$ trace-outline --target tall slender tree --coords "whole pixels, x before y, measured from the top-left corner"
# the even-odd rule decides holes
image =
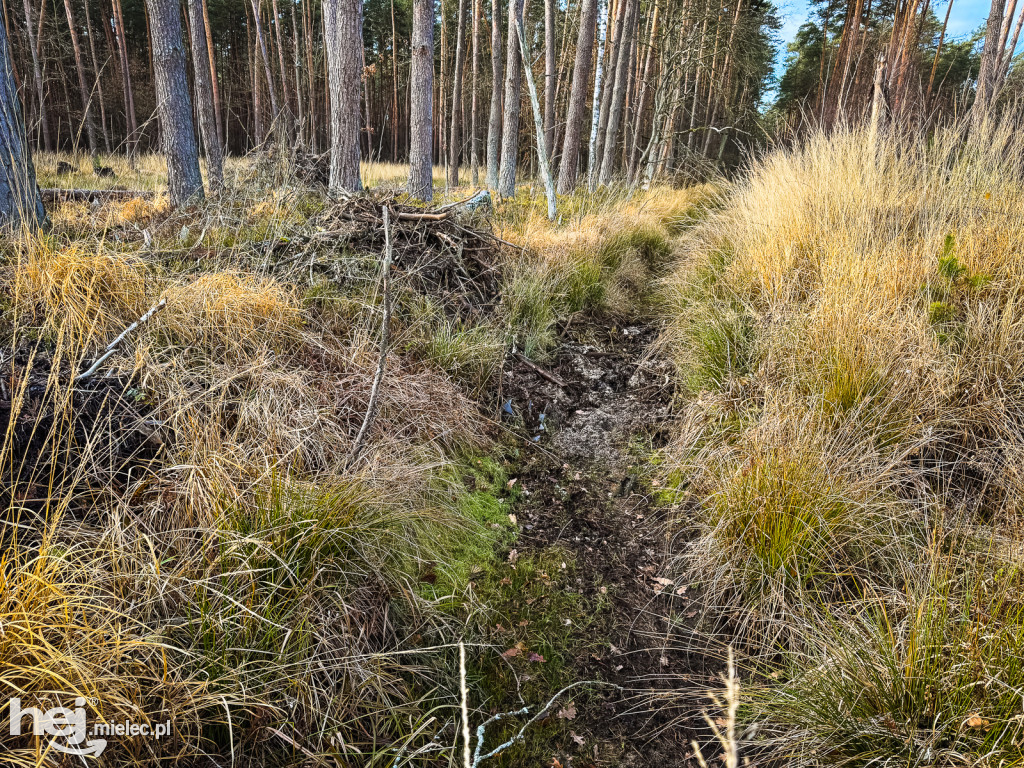
[[[176,205],[203,198],[204,193],[199,161],[191,101],[189,93],[180,6],[177,0],[146,0],[150,23],[150,43],[152,52],[158,110],[168,173],[168,189],[171,202]]]
[[[413,15],[410,86],[410,173],[407,188],[408,195],[428,202],[432,200],[433,190],[432,172],[434,64],[434,0],[413,0]]]
[[[499,157],[502,123],[502,93],[500,85],[503,79],[503,69],[501,27],[501,10],[499,0],[491,0],[491,46],[492,84],[486,152],[486,184],[491,189],[497,189],[499,172]]]
[[[92,118],[91,99],[76,23],[70,0],[64,0],[64,4],[69,28],[83,113],[82,122],[86,132],[90,154],[94,156],[98,153],[97,137],[94,122]]]
[[[558,176],[557,193],[568,194],[574,190],[577,182],[581,139],[586,108],[586,101],[595,35],[598,0],[583,0],[572,79],[572,84],[566,118],[566,124]]]
[[[218,127],[214,97],[213,79],[207,47],[206,25],[201,0],[187,0],[191,38],[191,48],[194,76],[194,82],[200,127],[207,164],[207,172],[211,189],[218,190],[223,187],[223,154]]]
[[[503,197],[512,197],[515,193],[519,144],[519,122],[521,107],[522,60],[516,27],[520,24],[525,13],[525,0],[511,0],[507,38],[506,67],[504,89],[504,106],[499,174],[497,192]]]
[[[471,107],[470,143],[471,175],[471,182],[474,187],[479,187],[478,115],[478,94],[479,88],[478,81],[479,59],[479,32],[480,18],[482,14],[482,0],[472,0],[473,4],[472,37]]]
[[[362,0],[324,0],[323,9],[330,98],[330,115],[331,137],[329,189],[333,192],[349,192],[362,190],[360,174],[360,86],[362,78]]]
[[[465,26],[466,0],[459,0],[457,7],[458,11],[456,22],[456,46],[454,63],[453,86],[450,127],[450,139],[448,149],[448,184],[453,187],[459,185],[459,171],[461,143],[461,129],[462,81],[463,77]]]
[[[14,75],[13,59],[9,44],[5,25],[0,24],[0,224],[14,228],[23,227],[33,230],[45,221],[45,213],[37,185],[21,104]]]

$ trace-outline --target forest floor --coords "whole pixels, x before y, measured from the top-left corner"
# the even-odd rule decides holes
[[[707,691],[721,686],[722,659],[682,650],[680,640],[698,613],[689,603],[697,594],[671,577],[671,561],[679,542],[664,500],[659,498],[655,456],[665,443],[674,389],[671,364],[651,346],[660,333],[659,320],[647,311],[615,322],[600,318],[570,319],[562,324],[550,365],[541,371],[525,363],[505,373],[502,398],[515,415],[515,432],[527,446],[513,473],[522,494],[514,509],[521,529],[509,560],[552,553],[573,565],[571,573],[556,577],[563,590],[578,593],[585,606],[583,625],[567,631],[556,653],[565,659],[574,679],[593,682],[591,693],[569,711],[575,715],[563,724],[570,738],[552,739],[550,758],[564,765],[679,766],[692,764],[691,740],[707,734],[699,711],[708,706]],[[718,748],[704,744],[705,754],[714,754]],[[513,631],[507,642],[521,642]]]
[[[1019,131],[1006,125],[982,141],[943,129],[925,141],[850,129],[766,154],[735,182],[682,189],[607,189],[561,197],[555,222],[530,184],[489,212],[441,208],[470,194],[454,189],[428,211],[400,196],[401,167],[373,167],[378,187],[353,199],[331,200],[276,155],[234,159],[226,193],[181,211],[159,198],[62,203],[51,212],[51,230],[10,244],[0,260],[0,502],[0,686],[45,709],[82,696],[92,720],[174,722],[172,739],[113,739],[102,757],[108,766],[237,766],[647,768],[720,762],[795,765],[1024,765],[1024,566],[1022,559],[1024,420],[1024,187],[1010,158],[1024,157]],[[26,733],[4,742],[6,767],[63,766]],[[38,161],[49,184],[56,157]]]

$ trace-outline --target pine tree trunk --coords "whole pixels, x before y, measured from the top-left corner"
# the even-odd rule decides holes
[[[554,147],[555,115],[555,46],[556,24],[555,26],[556,0],[545,0],[545,73],[544,96],[544,143],[546,156],[549,164],[553,156]]]
[[[89,9],[89,2],[84,2],[87,35],[89,44],[91,62],[94,75],[94,85],[97,95],[101,117],[100,126],[106,153],[111,153],[111,144],[106,113],[106,107],[103,93],[102,84],[96,51],[95,40]]]
[[[501,53],[502,44],[500,24],[501,18],[499,0],[492,0],[492,25],[491,29],[492,69],[492,87],[486,153],[486,186],[495,191],[498,185],[499,159],[499,150],[501,139],[502,113],[502,101],[501,86],[503,78],[503,61]]]
[[[169,196],[172,204],[181,205],[192,200],[202,199],[204,195],[194,128],[192,106],[189,94],[181,15],[178,0],[146,0],[150,21],[150,33],[158,110],[168,171]]]
[[[116,29],[116,36],[118,45],[128,131],[127,146],[129,159],[133,162],[137,154],[139,140],[137,119],[134,98],[134,94],[129,67],[129,61],[123,16],[120,0],[112,0],[112,7]]]
[[[33,78],[36,94],[38,112],[43,138],[43,144],[47,152],[52,152],[54,147],[44,97],[45,93],[44,84],[36,34],[34,28],[31,0],[23,0],[23,6],[26,19],[26,26],[33,69]],[[45,0],[41,6],[45,9]]]
[[[978,125],[990,116],[999,89],[998,76],[998,63],[1002,52],[999,45],[1000,30],[1005,12],[1005,0],[992,0],[981,57],[981,61],[974,104],[972,108],[972,121]]]
[[[559,194],[570,194],[575,188],[577,182],[581,139],[586,106],[587,89],[595,35],[595,23],[597,18],[598,4],[597,0],[583,0],[575,61],[572,76],[572,85],[566,119],[565,135],[560,164],[557,188]]]
[[[611,42],[607,50],[607,72],[608,78],[604,86],[600,102],[600,109],[597,133],[595,164],[591,169],[590,190],[594,190],[599,179],[607,133],[607,127],[615,85],[615,81],[622,44],[622,32],[627,0],[617,0]]]
[[[4,226],[34,230],[45,221],[46,216],[38,189],[21,105],[14,76],[13,61],[5,27],[0,23],[0,221]]]
[[[287,73],[283,40],[280,23],[280,17],[277,0],[272,0],[272,5],[275,37],[276,37],[278,59],[281,77],[283,93],[283,109],[286,114],[282,116],[286,121],[283,128],[286,135],[291,135],[292,131],[291,126],[292,120],[286,118],[291,118],[291,105],[292,101]]]
[[[626,10],[619,54],[617,58],[614,91],[610,108],[599,181],[603,185],[610,183],[614,170],[616,145],[622,118],[626,89],[629,79],[630,63],[637,6],[637,0],[625,0]]]
[[[220,190],[223,186],[223,152],[219,134],[214,101],[213,80],[209,65],[210,60],[207,49],[207,39],[202,4],[202,0],[188,0],[187,5],[189,14],[195,87],[199,121],[207,164],[207,171],[211,190]]]
[[[85,128],[90,154],[95,157],[98,152],[98,145],[94,122],[92,121],[91,101],[79,39],[73,12],[70,0],[64,0],[64,4],[71,38],[82,107],[83,113],[82,121]],[[77,148],[77,135],[75,144]]]
[[[473,4],[472,39],[471,107],[470,144],[471,168],[471,179],[473,187],[479,187],[479,158],[478,135],[478,99],[479,41],[479,26],[482,13],[481,0],[472,0]]]
[[[433,185],[432,178],[433,121],[434,61],[434,0],[413,0],[413,17],[410,84],[410,173],[407,189],[409,196],[428,202],[432,200]]]
[[[504,89],[504,107],[499,175],[497,191],[501,197],[513,197],[515,192],[519,142],[519,128],[522,69],[522,64],[516,26],[520,24],[525,12],[525,0],[511,0],[507,38],[506,67]]]
[[[604,66],[604,56],[605,40],[607,32],[607,16],[608,12],[605,6],[605,0],[598,0],[598,30],[597,34],[598,44],[595,60],[595,74],[592,105],[592,118],[588,152],[588,186],[591,192],[595,189],[597,178],[597,145],[599,134],[600,110],[600,103],[602,99],[602,81]]]
[[[281,115],[274,85],[270,60],[261,21],[260,6],[258,0],[252,0],[256,41],[262,63],[267,85],[272,114],[271,123],[275,131],[280,131],[282,127],[280,121]],[[327,9],[325,4],[325,21],[327,14]]]
[[[461,142],[461,121],[462,85],[463,74],[466,0],[459,0],[456,23],[456,47],[454,63],[453,84],[448,161],[448,184],[452,187],[458,186]]]
[[[525,34],[521,18],[517,25],[516,36],[519,42],[520,50],[524,65],[524,69],[533,116],[539,169],[546,196],[548,220],[554,221],[557,213],[554,183],[551,176],[545,144],[542,113],[529,61],[529,54],[525,42]]]
[[[362,0],[324,0],[325,42],[329,76],[331,137],[329,189],[333,192],[351,192],[361,190],[360,167],[360,92],[363,44],[362,39]]]

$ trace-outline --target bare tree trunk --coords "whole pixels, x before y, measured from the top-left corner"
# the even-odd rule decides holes
[[[572,85],[567,112],[565,134],[560,163],[557,188],[558,194],[569,194],[574,190],[577,183],[581,138],[586,107],[586,98],[595,34],[595,25],[598,8],[598,0],[583,0],[572,81]]]
[[[0,221],[4,226],[34,230],[45,221],[46,215],[38,189],[20,101],[14,75],[13,61],[5,26],[0,23]]]
[[[462,85],[464,57],[464,49],[466,0],[459,0],[456,23],[456,47],[454,65],[449,148],[448,157],[448,184],[452,187],[458,186],[461,142],[461,119]]]
[[[500,26],[501,18],[499,0],[491,0],[492,12],[491,40],[492,58],[492,86],[486,151],[487,155],[486,184],[490,189],[496,189],[498,185],[499,161],[499,148],[501,140],[502,114],[502,97],[500,85],[503,79],[503,61],[501,53],[502,43]]]
[[[218,82],[216,60],[212,37],[212,29],[210,24],[207,0],[201,0],[204,26],[213,90],[213,97],[216,121],[218,129],[218,135],[222,135],[224,130],[224,124],[222,118],[220,95],[220,91]]]
[[[506,67],[504,90],[504,107],[498,189],[498,194],[503,197],[512,197],[515,193],[519,140],[519,129],[521,84],[522,72],[521,50],[516,29],[525,14],[525,0],[511,0],[507,38]]]
[[[588,186],[591,192],[595,189],[597,179],[597,145],[599,136],[600,106],[602,99],[602,80],[604,64],[604,51],[607,28],[607,13],[605,7],[605,0],[598,0],[598,45],[596,57],[595,74],[592,107],[592,120],[588,154]]]
[[[271,122],[276,132],[281,130],[279,105],[277,99],[273,79],[270,61],[262,25],[259,0],[251,0],[253,13],[256,41],[262,63],[271,105]],[[327,10],[325,6],[325,23],[327,16]]]
[[[284,48],[283,39],[280,26],[280,17],[277,0],[272,0],[273,22],[274,29],[277,46],[277,51],[282,83],[283,95],[283,108],[285,113],[289,116],[291,115],[291,97],[285,62]],[[283,126],[286,136],[291,134],[290,121],[286,120],[285,125]]]
[[[610,108],[602,163],[600,171],[599,181],[602,185],[610,183],[614,169],[616,144],[621,123],[627,83],[629,78],[630,56],[632,47],[633,29],[636,20],[637,0],[624,0],[626,7],[626,14],[623,24],[623,33],[617,63],[613,96]]]
[[[390,1],[390,12],[392,36],[392,49],[391,53],[392,65],[392,102],[391,107],[392,155],[392,161],[397,163],[399,154],[398,143],[399,130],[398,109],[398,77],[397,50],[397,37],[394,8],[394,0]]]
[[[54,146],[49,124],[44,95],[45,91],[36,34],[34,30],[34,25],[31,0],[23,0],[23,5],[26,21],[26,26],[33,69],[33,76],[40,122],[43,138],[43,144],[47,152],[53,151]],[[45,9],[45,0],[41,6]]]
[[[410,173],[407,188],[408,195],[428,202],[432,200],[433,187],[432,176],[433,119],[434,53],[434,0],[413,0],[413,21],[411,50],[410,99]]]
[[[324,0],[325,45],[327,57],[329,81],[331,128],[330,174],[329,189],[333,192],[349,192],[361,190],[360,167],[360,92],[363,44],[362,39],[362,0]]]
[[[550,164],[554,150],[555,94],[556,87],[555,78],[555,42],[556,28],[555,19],[556,11],[555,0],[545,0],[545,73],[544,96],[544,122],[543,126],[544,146],[547,159]]]
[[[300,49],[301,43],[300,28],[297,24],[294,2],[289,2],[291,14],[293,33],[293,67],[295,82],[295,90],[297,111],[296,120],[296,140],[299,145],[305,145],[305,107],[303,93],[303,85],[301,73],[301,62]]]
[[[109,155],[111,151],[111,145],[106,114],[106,109],[102,86],[101,73],[96,52],[95,39],[89,11],[89,2],[84,2],[87,35],[90,51],[90,55],[94,77],[94,87],[96,91],[101,115],[101,131],[103,138],[105,150]]]
[[[606,62],[608,78],[605,84],[601,98],[596,148],[595,164],[591,172],[590,187],[592,192],[596,187],[600,173],[606,139],[608,122],[617,71],[617,64],[620,54],[622,38],[622,31],[627,0],[616,0],[616,13],[613,22],[612,38],[607,51]]]
[[[90,154],[95,157],[98,152],[98,145],[94,122],[92,118],[91,101],[75,19],[70,0],[64,0],[64,4],[71,38],[83,112],[82,121],[86,131]],[[77,148],[77,135],[75,144]]]
[[[128,131],[127,143],[128,155],[133,162],[137,154],[139,137],[137,119],[134,100],[134,95],[129,67],[129,61],[123,16],[120,0],[112,0],[112,7],[116,29],[116,36],[118,45]]]
[[[554,221],[557,215],[554,185],[550,171],[545,143],[542,114],[531,68],[529,62],[529,53],[526,46],[522,18],[517,20],[516,36],[519,42],[520,51],[522,56],[534,121],[536,144],[539,167],[542,181],[545,187],[548,219]]]
[[[482,13],[481,0],[472,0],[473,4],[472,39],[471,111],[470,142],[471,168],[471,180],[474,187],[479,187],[478,116],[478,80],[479,58],[479,26]]]
[[[632,144],[629,148],[629,160],[628,177],[631,183],[635,180],[640,157],[639,138],[641,134],[642,123],[647,106],[647,96],[650,90],[648,83],[651,74],[653,53],[656,46],[659,17],[659,6],[655,4],[651,20],[650,31],[645,59],[639,85],[639,97],[634,119]]]
[[[207,171],[211,190],[220,190],[223,186],[223,152],[219,134],[213,95],[213,80],[209,65],[210,60],[207,49],[207,40],[202,5],[202,0],[188,0],[187,5],[189,14],[195,89],[201,134],[207,162]]]
[[[181,205],[191,200],[203,199],[204,194],[193,121],[192,105],[189,95],[180,7],[177,0],[146,0],[149,13],[152,51],[158,109],[168,172],[169,197],[173,205]]]

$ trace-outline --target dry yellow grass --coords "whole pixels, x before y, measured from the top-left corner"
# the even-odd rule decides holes
[[[959,127],[941,128],[925,139],[912,131],[871,136],[865,127],[839,130],[769,154],[731,189],[725,204],[683,238],[684,263],[666,283],[670,325],[664,340],[689,394],[666,465],[698,534],[683,554],[680,566],[704,586],[709,615],[762,663],[789,660],[764,689],[758,716],[785,758],[797,765],[818,764],[823,753],[846,765],[965,762],[977,766],[1019,762],[1019,699],[1006,699],[1002,691],[1023,681],[1017,653],[1024,641],[1017,589],[1020,538],[1024,491],[1015,465],[1024,443],[1024,182],[1024,140],[1008,125],[967,136]],[[993,728],[983,731],[962,726],[978,711]],[[999,605],[978,625],[972,619],[989,604]],[[875,723],[892,723],[893,738]]]

